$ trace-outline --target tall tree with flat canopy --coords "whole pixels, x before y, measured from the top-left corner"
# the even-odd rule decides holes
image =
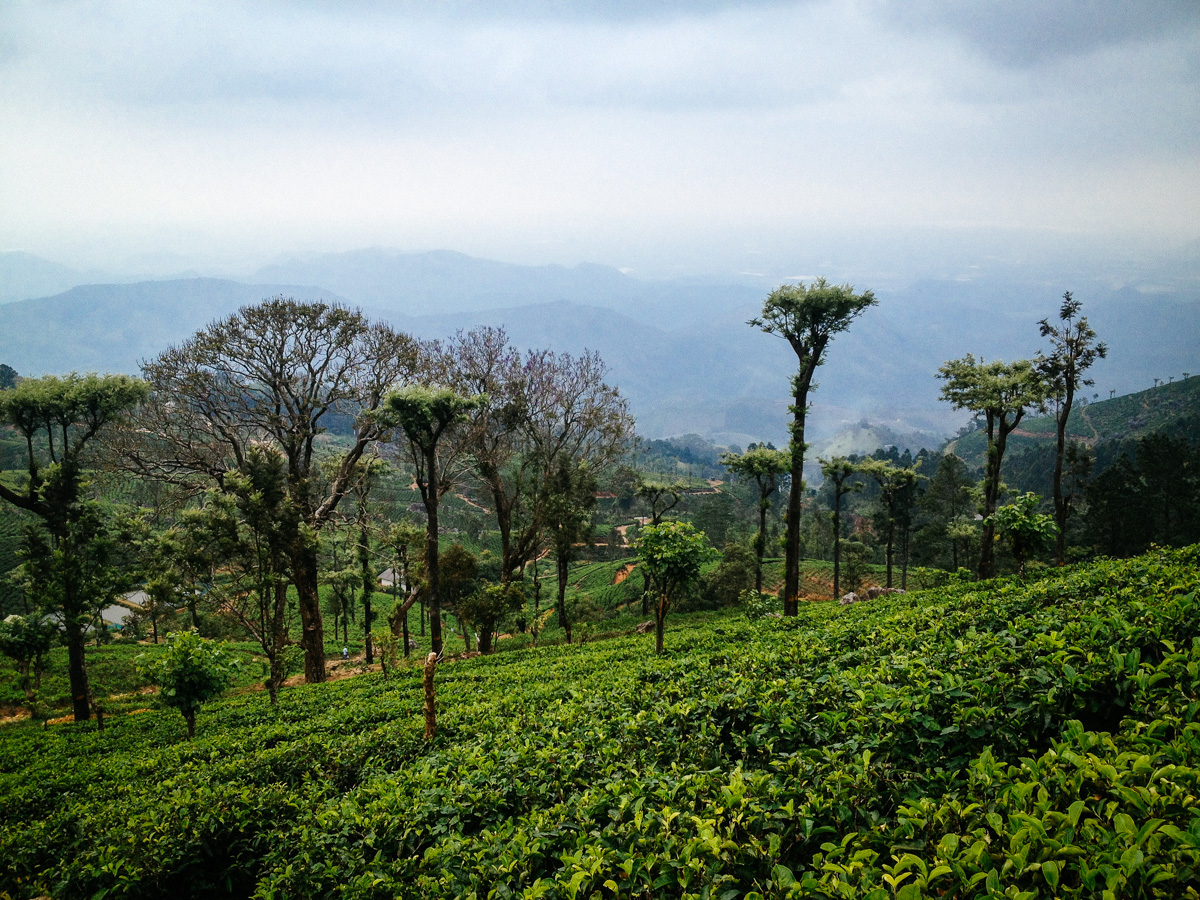
[[[426,514],[425,583],[429,607],[431,645],[434,654],[441,654],[443,647],[438,558],[438,513],[441,500],[454,484],[455,474],[466,465],[462,451],[464,442],[456,440],[455,428],[466,420],[486,399],[481,396],[466,397],[449,388],[414,385],[386,395],[384,404],[385,418],[403,431],[403,439]]]
[[[301,619],[306,682],[325,681],[324,634],[318,587],[318,543],[307,538],[328,524],[351,486],[358,463],[370,445],[390,430],[374,414],[388,389],[412,379],[417,359],[415,340],[380,323],[370,324],[360,312],[334,305],[275,297],[210,325],[142,366],[153,393],[134,426],[122,433],[109,454],[124,469],[191,488],[197,492],[213,485],[223,489],[227,473],[242,470],[252,444],[265,441],[284,454],[288,496],[305,526],[289,554]],[[317,468],[318,439],[334,417],[341,417],[351,433],[325,473]]]
[[[754,478],[759,490],[759,525],[754,544],[756,558],[755,591],[762,594],[762,571],[766,545],[766,518],[771,505],[771,498],[778,488],[780,479],[789,471],[791,462],[788,452],[759,447],[740,454],[728,453],[721,455],[721,462],[732,472],[744,478]]]
[[[841,507],[842,499],[846,494],[863,490],[863,482],[853,482],[849,480],[857,470],[854,464],[844,457],[836,457],[829,460],[819,460],[823,476],[831,483],[833,490],[832,528],[833,534],[833,559],[834,565],[833,594],[834,600],[840,596],[841,554]]]
[[[809,390],[816,388],[813,379],[817,368],[824,362],[827,345],[834,335],[848,329],[852,321],[877,302],[872,291],[856,294],[850,284],[833,285],[820,278],[808,284],[782,285],[768,296],[760,316],[750,320],[749,324],[786,339],[797,356],[798,368],[792,379],[792,422],[790,426],[791,482],[787,514],[785,559],[784,615],[794,615],[798,613],[799,569],[801,550],[801,524],[804,483],[805,424]]]
[[[973,355],[949,361],[939,368],[939,377],[945,381],[941,392],[942,398],[958,408],[984,415],[987,438],[987,454],[984,483],[984,514],[982,544],[977,575],[981,579],[994,577],[995,571],[994,547],[995,537],[994,515],[998,506],[1002,462],[1009,436],[1017,427],[1028,409],[1040,406],[1045,401],[1049,388],[1033,362],[1027,359],[1012,362],[976,360]]]
[[[11,425],[26,442],[27,470],[23,485],[14,488],[0,482],[0,498],[40,518],[42,529],[29,537],[40,563],[37,588],[48,606],[62,614],[68,653],[68,672],[75,722],[90,719],[90,690],[86,668],[84,631],[97,605],[93,592],[96,567],[90,553],[91,546],[103,539],[104,521],[85,494],[86,486],[83,455],[101,433],[148,396],[145,382],[122,375],[73,375],[23,380],[12,388],[0,391],[0,423]]]
[[[1056,419],[1056,451],[1053,475],[1053,502],[1056,527],[1056,557],[1058,566],[1065,565],[1066,522],[1072,510],[1073,496],[1065,494],[1063,488],[1064,461],[1067,455],[1067,429],[1076,390],[1081,386],[1091,386],[1095,381],[1083,378],[1083,373],[1098,360],[1107,357],[1107,346],[1102,342],[1096,343],[1096,333],[1089,325],[1086,317],[1078,316],[1082,304],[1065,291],[1056,325],[1046,317],[1039,322],[1041,336],[1051,339],[1052,349],[1049,355],[1039,353],[1036,362],[1038,370],[1050,387],[1049,399]]]

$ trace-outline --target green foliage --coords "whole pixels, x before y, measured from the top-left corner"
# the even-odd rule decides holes
[[[194,736],[195,716],[203,704],[223,692],[232,682],[238,662],[225,648],[193,631],[179,631],[168,636],[165,650],[139,658],[139,672],[151,683],[159,686],[159,698],[162,703],[180,711],[187,722],[189,738]]]
[[[748,621],[741,612],[680,622],[675,655],[651,657],[640,635],[445,664],[438,671],[439,735],[424,742],[419,675],[413,670],[297,688],[272,709],[260,692],[213,701],[203,735],[181,743],[177,717],[158,712],[112,717],[103,735],[90,726],[0,728],[0,889],[16,897],[126,895],[529,897],[758,897],[1033,896],[1179,898],[1195,883],[1200,862],[1200,549],[1054,571],[1042,581],[970,583],[848,606],[805,603],[796,619]]]
[[[1020,573],[1024,574],[1025,564],[1030,555],[1053,545],[1058,529],[1053,516],[1037,512],[1042,499],[1035,494],[1026,493],[1009,504],[999,507],[991,518],[998,537],[1006,541],[1018,562]]]
[[[713,571],[704,576],[702,593],[707,603],[714,607],[737,605],[741,594],[749,590],[754,585],[756,560],[753,552],[742,544],[730,543],[725,546],[720,562]]]

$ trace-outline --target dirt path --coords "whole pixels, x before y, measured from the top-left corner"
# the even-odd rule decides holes
[[[615,574],[613,583],[614,585],[621,584],[633,572],[636,567],[636,564],[630,563],[618,570]]]

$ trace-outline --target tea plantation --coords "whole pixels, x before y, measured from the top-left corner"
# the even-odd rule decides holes
[[[165,710],[109,717],[108,728],[16,725],[0,729],[0,896],[123,897],[201,896],[310,897],[846,897],[1198,897],[1200,878],[1200,547],[1064,570],[1037,581],[963,584],[851,606],[810,604],[795,621],[730,614],[669,620],[665,656],[652,656],[652,634],[447,663],[438,669],[439,733],[425,743],[417,671],[287,690],[274,710],[263,693],[237,695],[204,707],[192,742],[180,716]]]

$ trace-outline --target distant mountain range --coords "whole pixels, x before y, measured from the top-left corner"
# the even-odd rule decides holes
[[[244,305],[278,294],[346,303],[422,337],[441,337],[482,324],[505,326],[514,344],[574,352],[593,348],[604,357],[648,438],[696,432],[723,444],[759,440],[786,441],[788,381],[796,360],[784,341],[747,326],[772,286],[755,279],[642,281],[605,266],[518,266],[442,251],[411,255],[383,249],[284,259],[238,280],[193,277],[130,283],[68,283],[84,274],[26,254],[0,253],[1,300],[47,284],[54,295],[18,298],[0,305],[0,359],[24,374],[78,370],[137,371],[138,363]],[[932,445],[966,419],[938,401],[937,366],[969,352],[991,359],[1031,355],[1038,348],[1037,319],[1056,314],[1062,289],[1071,287],[1111,354],[1096,367],[1097,391],[1126,393],[1200,365],[1200,290],[1155,294],[1094,284],[1052,286],[992,278],[986,281],[930,280],[877,291],[880,303],[831,343],[812,401],[810,437],[842,452],[873,450],[859,443],[884,440],[913,448]]]

